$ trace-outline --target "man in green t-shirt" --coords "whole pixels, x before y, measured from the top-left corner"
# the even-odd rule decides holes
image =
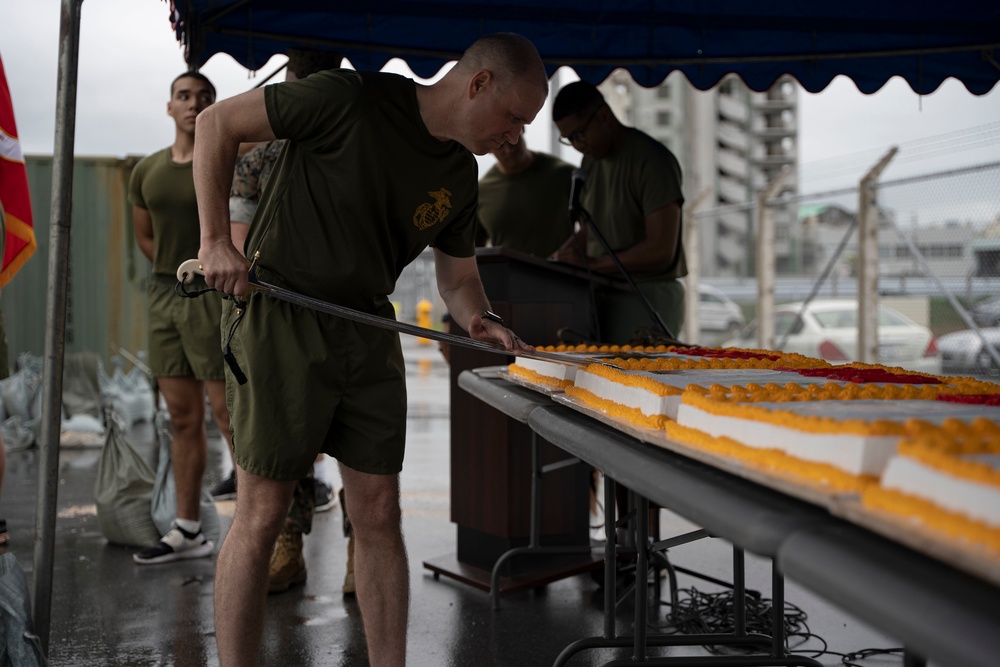
[[[663,319],[672,336],[678,336],[684,313],[684,288],[679,279],[687,274],[682,238],[681,214],[683,201],[680,166],[672,152],[662,144],[644,133],[619,122],[598,89],[590,83],[579,81],[563,86],[553,104],[553,119],[561,134],[560,141],[575,148],[583,154],[581,167],[587,174],[581,202],[623,265]],[[648,312],[636,295],[621,290],[601,289],[597,294],[599,339],[610,344],[624,344],[631,340],[637,329],[654,327]],[[587,225],[583,225],[551,256],[556,260],[589,267],[595,271],[619,277],[619,270]]]
[[[175,524],[159,542],[132,555],[138,564],[154,564],[212,555],[215,545],[204,537],[200,523],[200,499],[207,458],[205,422],[205,397],[207,393],[217,425],[231,447],[229,416],[225,399],[224,363],[218,334],[221,315],[221,295],[210,293],[199,299],[181,299],[174,294],[177,266],[197,252],[200,235],[192,168],[196,117],[215,101],[215,88],[204,75],[192,71],[178,76],[171,84],[167,113],[175,123],[174,144],[141,160],[132,171],[129,184],[129,200],[133,205],[133,222],[138,246],[153,264],[149,284],[149,365],[170,414],[173,437],[171,454],[177,501]]]
[[[505,34],[478,39],[444,77],[427,87],[393,74],[333,70],[255,90],[211,106],[199,119],[194,172],[203,235],[199,257],[209,287],[241,297],[247,293],[247,263],[231,241],[227,201],[239,142],[288,139],[250,227],[245,249],[262,277],[309,296],[386,317],[394,317],[389,297],[403,268],[430,244],[434,249],[438,287],[453,318],[475,339],[499,342],[509,350],[531,351],[492,314],[478,272],[473,246],[477,167],[473,156],[518,140],[523,126],[534,118],[548,93],[547,75],[535,48],[521,36]],[[405,436],[405,378],[398,335],[279,301],[257,292],[249,295],[243,320],[232,335],[231,348],[248,381],[241,385],[229,378],[238,486],[236,517],[220,552],[215,585],[216,634],[222,666],[254,664],[258,662],[268,562],[295,485],[321,451],[338,459],[355,538],[355,580],[371,665],[404,665],[408,608],[408,568],[400,524],[399,483]],[[223,323],[227,331],[236,313],[228,308]]]
[[[293,495],[293,500],[270,561],[268,587],[268,593],[279,593],[306,582],[307,572],[303,548],[303,535],[311,533],[314,514],[332,508],[338,501],[338,495],[328,475],[325,455],[321,454],[316,460],[311,471],[298,482]],[[243,252],[250,225],[274,167],[287,140],[275,140],[257,144],[237,160],[229,202],[230,219],[233,244]],[[285,81],[301,79],[320,71],[339,67],[342,57],[338,52],[307,49],[289,49]],[[347,549],[348,559],[342,591],[346,595],[355,595],[353,564],[353,533],[345,510],[343,533],[349,540]],[[235,470],[213,490],[213,496],[225,494],[229,497],[236,497]]]
[[[578,81],[562,87],[553,103],[553,119],[559,129],[561,142],[572,146],[583,154],[581,168],[588,174],[580,201],[623,265],[664,321],[672,337],[678,334],[684,315],[684,288],[679,279],[687,274],[681,231],[681,210],[683,202],[680,165],[672,152],[649,135],[620,123],[597,88],[590,83]],[[621,344],[630,342],[638,329],[655,327],[647,310],[635,293],[601,287],[596,294],[599,339],[608,343]],[[614,276],[620,276],[620,270],[585,224],[553,254],[553,258]],[[627,489],[619,484],[615,489],[619,510],[626,507]],[[649,507],[650,534],[656,534],[657,508]]]
[[[476,245],[500,246],[546,258],[561,246],[570,229],[567,214],[573,166],[554,156],[528,149],[523,138],[517,144],[507,143],[492,151],[498,162],[479,181]]]

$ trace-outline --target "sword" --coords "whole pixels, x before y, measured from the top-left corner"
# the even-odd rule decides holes
[[[257,275],[256,264],[252,262],[248,272],[248,289],[252,292],[259,292],[287,302],[357,322],[396,332],[430,339],[461,347],[497,354],[519,356],[528,358],[583,366],[593,363],[601,363],[597,359],[584,358],[574,355],[537,351],[530,353],[508,350],[498,343],[477,340],[371,314],[304,295],[266,282]],[[178,268],[176,276],[182,291],[183,285],[190,284],[196,275],[205,275],[198,259],[185,260]]]

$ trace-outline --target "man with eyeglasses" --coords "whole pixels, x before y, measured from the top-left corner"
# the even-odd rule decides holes
[[[672,335],[676,336],[681,328],[684,311],[684,288],[679,279],[687,274],[681,231],[682,173],[677,159],[668,148],[640,130],[623,125],[615,116],[599,90],[590,83],[579,81],[563,86],[553,103],[553,119],[560,133],[560,142],[572,146],[583,154],[582,168],[588,174],[580,201],[623,265],[660,315]],[[638,328],[651,327],[650,317],[640,299],[630,292],[599,288],[597,295],[597,312],[600,340],[617,345],[629,342]],[[618,276],[618,268],[585,224],[549,258],[614,276]]]

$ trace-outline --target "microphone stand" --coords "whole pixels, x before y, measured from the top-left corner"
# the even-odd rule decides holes
[[[619,271],[629,284],[632,290],[642,303],[654,325],[664,334],[676,344],[681,344],[667,327],[659,313],[654,309],[648,298],[639,288],[614,251],[585,208],[581,206],[575,209],[575,216],[571,214],[571,221],[587,225],[589,233],[593,233],[606,253],[613,260]]]

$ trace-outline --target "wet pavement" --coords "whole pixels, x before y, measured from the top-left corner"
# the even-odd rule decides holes
[[[407,453],[401,478],[404,532],[410,561],[411,601],[407,664],[419,667],[551,665],[566,644],[603,633],[603,593],[589,573],[576,576],[527,592],[504,596],[500,611],[492,611],[487,593],[446,578],[435,580],[422,561],[455,552],[456,529],[449,519],[449,421],[448,370],[434,345],[423,346],[403,335],[408,374],[409,415]],[[212,605],[215,557],[155,566],[136,566],[131,559],[134,549],[108,544],[99,531],[92,497],[100,448],[63,448],[61,452],[49,654],[50,664],[71,666],[136,665],[217,666]],[[306,585],[268,598],[262,664],[301,666],[326,665],[367,666],[361,617],[355,601],[340,594],[347,554],[339,507],[316,516],[312,533],[304,538],[308,574]],[[6,517],[12,541],[5,550],[14,554],[30,583],[32,576],[34,523],[38,480],[37,449],[8,455],[0,516]],[[898,645],[893,641],[788,581],[785,599],[808,614],[807,627],[837,652]],[[704,540],[670,551],[673,564],[731,581],[731,550],[722,540]],[[770,563],[747,554],[747,584],[770,597]],[[226,474],[230,465],[220,437],[211,438],[207,488]],[[600,649],[578,653],[568,666],[596,665],[632,654],[627,650]],[[140,423],[127,434],[128,441],[149,461],[155,456],[150,425]],[[666,511],[661,512],[661,535],[667,536],[691,529],[685,521]],[[619,608],[618,633],[631,635],[632,599]],[[681,574],[679,586],[717,592],[717,586]],[[230,525],[234,501],[217,502],[223,533]],[[702,648],[650,650],[653,655],[710,655]],[[666,605],[650,610],[651,631],[666,625]],[[901,665],[899,657],[868,659],[863,665]],[[824,665],[841,664],[839,656],[820,657]],[[814,639],[808,648],[822,646]]]

